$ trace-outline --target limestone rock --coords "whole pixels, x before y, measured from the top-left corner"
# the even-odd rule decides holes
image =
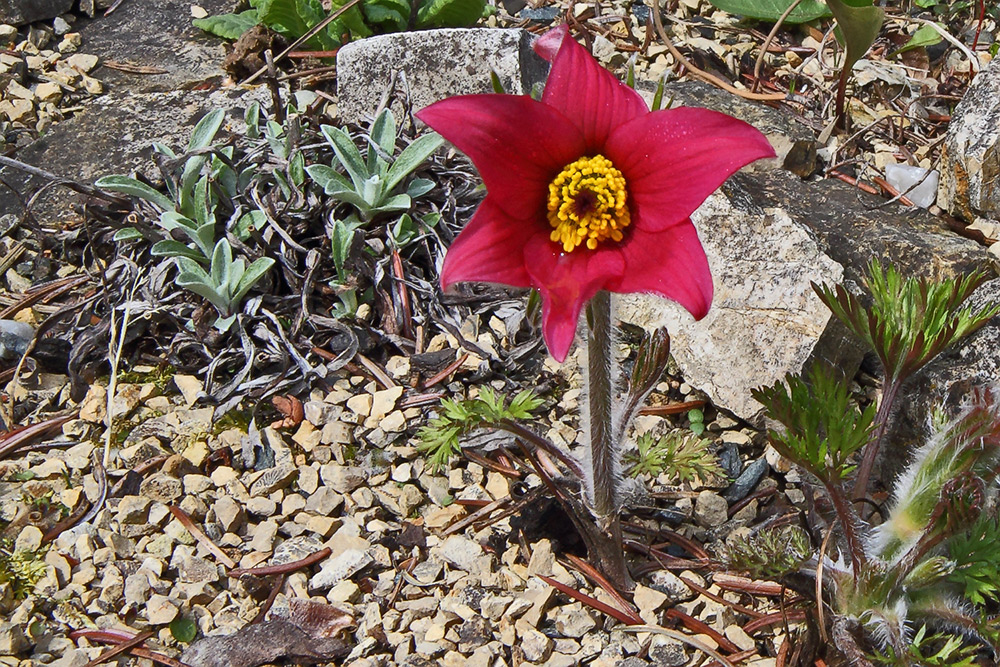
[[[229,116],[218,138],[224,140],[227,128],[241,127],[244,108],[254,99],[262,100],[266,97],[264,88],[248,93],[239,89],[231,88],[212,92],[179,90],[163,93],[112,93],[94,100],[75,116],[54,126],[49,133],[19,151],[19,159],[62,176],[89,183],[102,176],[114,173],[123,174],[137,168],[157,173],[150,159],[152,142],[156,140],[175,147],[186,146],[193,127],[207,111],[216,108],[227,109]],[[81,218],[74,210],[75,196],[64,189],[54,189],[40,197],[34,212],[40,219],[76,220]],[[1,176],[23,192],[36,191],[44,181],[5,167]],[[0,192],[0,210],[19,210],[16,197],[8,191]],[[125,12],[131,7],[146,8],[145,3],[123,3],[120,11]],[[105,25],[102,20],[93,25]]]
[[[692,217],[703,242],[715,282],[713,307],[705,318],[697,323],[680,307],[653,296],[626,296],[621,314],[625,320],[651,329],[666,325],[671,336],[671,350],[688,383],[707,392],[714,403],[750,420],[762,409],[747,390],[782,379],[786,373],[801,370],[817,353],[836,360],[840,341],[833,341],[829,353],[818,345],[833,317],[811,289],[810,282],[840,282],[844,269],[822,252],[814,237],[780,208],[758,213],[742,211],[724,196],[716,193]]]
[[[0,0],[0,23],[18,26],[37,21],[42,21],[54,18],[71,10],[75,0]]]
[[[0,655],[9,656],[15,655],[29,648],[30,643],[21,625],[16,623],[5,622],[0,624]]]
[[[413,111],[417,111],[438,100],[457,95],[493,92],[490,76],[491,69],[497,74],[506,91],[513,94],[528,94],[535,82],[543,80],[548,65],[531,50],[531,33],[518,29],[473,28],[469,29],[448,29],[386,34],[352,42],[340,49],[337,58],[338,110],[341,120],[348,122],[360,122],[374,111],[391,80],[393,71],[400,70],[410,95]]]
[[[631,296],[623,298],[622,319],[646,327],[667,326],[671,336],[671,351],[688,383],[707,392],[715,404],[751,421],[758,418],[762,407],[751,398],[749,390],[803,371],[818,357],[841,368],[849,377],[855,372],[863,352],[814,294],[809,282],[860,282],[872,257],[895,265],[905,275],[922,275],[934,278],[950,277],[989,266],[988,253],[980,246],[947,230],[942,222],[923,210],[903,213],[884,208],[882,200],[835,181],[803,182],[784,171],[736,174],[692,216],[707,253],[715,282],[714,306],[706,318],[697,323],[680,307],[655,297]]]
[[[995,186],[1000,175],[1000,60],[994,60],[978,74],[952,115],[941,154],[941,178],[938,191],[938,204],[952,214],[971,222],[978,216],[1000,218],[1000,190]]]

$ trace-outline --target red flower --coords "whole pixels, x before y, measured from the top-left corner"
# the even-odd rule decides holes
[[[582,306],[599,291],[655,293],[682,304],[697,320],[707,315],[713,295],[712,277],[690,214],[736,170],[755,160],[775,155],[764,135],[743,121],[706,109],[684,108],[650,112],[641,97],[597,63],[562,26],[540,37],[534,50],[553,63],[541,101],[510,95],[469,95],[445,99],[422,110],[416,115],[470,157],[484,181],[488,195],[447,252],[441,278],[443,288],[462,281],[492,282],[539,289],[543,300],[543,334],[551,354],[561,362],[568,355]]]

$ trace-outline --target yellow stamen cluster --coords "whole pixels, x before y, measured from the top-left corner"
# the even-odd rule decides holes
[[[602,155],[581,158],[567,165],[550,184],[547,208],[548,219],[554,230],[550,236],[551,240],[561,244],[565,252],[570,252],[583,243],[591,250],[596,249],[599,243],[608,239],[618,242],[623,238],[622,230],[630,224],[630,214],[627,204],[626,182],[621,172],[614,167],[613,163]]]

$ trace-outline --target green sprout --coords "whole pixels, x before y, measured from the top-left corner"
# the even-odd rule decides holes
[[[28,596],[32,591],[37,582],[41,580],[46,570],[46,564],[44,560],[45,548],[35,550],[15,549],[12,540],[8,538],[0,539],[0,583],[9,585],[15,600],[21,600]]]
[[[710,453],[707,448],[709,443],[705,440],[676,429],[660,438],[647,432],[636,439],[637,450],[626,455],[626,461],[632,464],[628,472],[633,478],[646,473],[654,477],[664,473],[681,482],[691,482],[697,478],[706,479],[725,476],[716,456]]]
[[[484,387],[476,399],[456,400],[442,399],[441,404],[441,414],[433,419],[417,433],[420,440],[418,450],[424,453],[432,470],[440,470],[460,449],[460,439],[477,429],[489,426],[495,427],[502,426],[504,421],[530,420],[533,411],[542,405],[543,399],[530,390],[522,390],[506,405],[503,397],[488,387]]]

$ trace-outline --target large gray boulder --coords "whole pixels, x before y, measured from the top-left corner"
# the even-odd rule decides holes
[[[134,169],[141,169],[152,175],[152,141],[158,141],[179,149],[186,147],[192,129],[205,113],[217,108],[227,109],[229,115],[222,131],[242,131],[244,108],[254,99],[264,103],[265,89],[254,90],[249,98],[245,89],[231,88],[215,91],[177,91],[161,93],[113,94],[97,98],[75,116],[54,126],[51,132],[18,152],[17,158],[23,162],[50,171],[56,175],[88,184],[102,176],[114,173],[124,174]],[[79,197],[65,188],[49,188],[31,211],[41,221],[67,221],[80,217],[75,210]],[[23,193],[31,194],[45,184],[46,180],[6,167],[0,170],[0,177]],[[5,188],[0,194],[0,211],[21,214],[21,201]]]
[[[71,10],[75,0],[0,0],[0,23],[4,23],[17,26],[37,21],[52,19]]]
[[[175,91],[197,87],[213,87],[219,85],[225,77],[221,64],[226,54],[224,41],[192,26],[190,0],[157,0],[153,2],[124,2],[109,16],[86,21],[80,29],[86,52],[99,56],[103,66],[93,73],[112,91],[119,89],[135,93]],[[231,11],[235,2],[231,0],[199,0],[198,4],[212,15]]]
[[[921,210],[885,209],[881,200],[836,181],[805,182],[781,170],[737,173],[692,216],[712,266],[716,289],[712,311],[698,324],[681,308],[650,296],[626,297],[622,319],[643,326],[667,326],[672,336],[672,352],[687,382],[706,391],[716,405],[750,421],[757,421],[763,408],[750,397],[750,389],[802,372],[817,358],[840,367],[849,378],[855,373],[864,351],[845,337],[846,331],[815,296],[809,282],[845,282],[856,291],[871,258],[896,265],[904,274],[944,278],[991,267],[985,248],[949,232],[937,218]]]
[[[508,93],[529,94],[533,83],[543,80],[549,65],[531,50],[532,34],[520,29],[468,29],[447,29],[388,34],[355,41],[343,47],[337,55],[338,114],[342,121],[357,123],[372,115],[389,87],[395,72],[398,90],[407,92],[414,112],[440,99],[456,95],[493,92],[490,73],[495,72]]]
[[[995,59],[979,73],[952,115],[945,142],[942,148],[940,169],[941,177],[938,193],[938,205],[952,214],[971,222],[979,216],[1000,220],[1000,189],[997,185],[1000,174],[1000,59]]]

